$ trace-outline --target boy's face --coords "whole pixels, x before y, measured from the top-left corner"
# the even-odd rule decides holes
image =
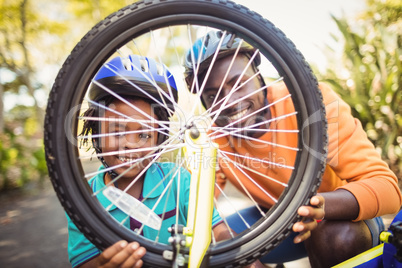
[[[248,116],[265,105],[265,98],[262,90],[254,94],[250,94],[261,88],[261,84],[257,76],[256,76],[242,86],[231,95],[224,106],[230,106],[221,111],[218,118],[215,122],[217,125],[222,127],[236,121],[239,121],[230,127],[242,128],[246,128],[242,134],[253,135],[251,129],[247,129],[248,126],[255,124],[264,120],[263,112],[259,112],[254,115]],[[216,61],[211,71],[203,92],[202,97],[207,109],[211,109],[212,113],[222,108],[224,101],[221,100],[227,96],[240,77],[241,79],[237,86],[238,87],[252,77],[255,73],[250,64],[245,74],[241,76],[247,65],[250,60],[243,54],[239,54],[234,61],[233,65],[230,70],[228,75],[218,96],[217,95],[220,87],[232,60],[233,54]],[[249,94],[251,95],[231,107],[230,104]],[[243,120],[238,119],[243,118]]]
[[[127,117],[120,115],[108,110],[105,110],[104,117],[115,120],[106,121],[101,123],[101,133],[107,135],[101,138],[102,153],[113,153],[103,158],[110,167],[122,165],[114,170],[117,174],[121,174],[132,166],[131,170],[126,173],[122,178],[127,178],[134,179],[137,174],[151,161],[152,157],[147,158],[139,162],[138,161],[131,164],[124,165],[122,164],[132,162],[145,156],[152,151],[152,147],[157,146],[158,132],[154,130],[159,125],[155,122],[150,123],[150,118],[141,113],[123,102],[116,100],[108,106],[118,113],[126,115]],[[157,119],[153,112],[150,104],[142,99],[128,101],[133,105],[151,117]],[[141,148],[148,149],[143,151],[137,150]],[[130,121],[128,117],[136,120]],[[138,123],[141,119],[143,124]]]

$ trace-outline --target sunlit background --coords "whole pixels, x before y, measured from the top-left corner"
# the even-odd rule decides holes
[[[329,83],[351,107],[353,115],[360,120],[369,137],[383,157],[401,180],[402,173],[402,1],[396,0],[236,0],[237,3],[242,4],[259,13],[272,22],[288,36],[307,59],[319,80]],[[0,198],[16,190],[31,189],[48,182],[47,170],[43,147],[43,123],[47,98],[57,73],[70,52],[81,38],[98,22],[111,13],[133,2],[126,0],[0,0]],[[8,224],[19,221],[18,214],[1,211],[0,218],[0,228]],[[0,258],[11,255],[2,250],[0,242]]]
[[[340,44],[336,44],[331,36],[333,34],[340,35],[335,22],[331,19],[331,15],[338,17],[344,16],[354,20],[358,14],[364,10],[366,6],[364,0],[356,0],[352,1],[344,0],[335,1],[327,0],[305,0],[301,1],[293,0],[278,1],[268,0],[235,0],[235,2],[244,5],[260,14],[272,22],[279,28],[295,43],[297,47],[311,64],[316,64],[323,71],[327,65],[327,57],[324,53],[324,49],[326,45],[332,45],[338,50],[337,53],[341,53],[342,47]]]

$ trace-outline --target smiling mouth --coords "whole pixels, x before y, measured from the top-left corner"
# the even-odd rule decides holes
[[[248,112],[249,108],[247,108],[233,115],[229,116],[228,116],[231,121],[233,121],[237,120],[241,118]]]
[[[118,157],[118,159],[122,162],[127,163],[131,163],[135,161],[136,159],[137,161],[137,158],[125,157]]]

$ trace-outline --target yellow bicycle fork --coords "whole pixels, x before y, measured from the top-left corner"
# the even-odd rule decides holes
[[[210,141],[205,132],[200,132],[196,127],[188,129],[185,133],[185,138],[186,146],[184,150],[187,161],[187,167],[191,174],[191,180],[187,224],[183,231],[186,238],[186,245],[190,250],[189,254],[188,267],[191,268],[200,267],[212,239],[212,224],[213,202],[215,177],[217,149],[217,145]]]

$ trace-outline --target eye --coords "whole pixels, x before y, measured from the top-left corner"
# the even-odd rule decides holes
[[[140,139],[150,139],[151,137],[151,135],[147,133],[141,133],[143,134],[139,134]]]
[[[213,101],[215,99],[216,95],[215,94],[211,94],[207,96],[207,98],[209,101]]]

